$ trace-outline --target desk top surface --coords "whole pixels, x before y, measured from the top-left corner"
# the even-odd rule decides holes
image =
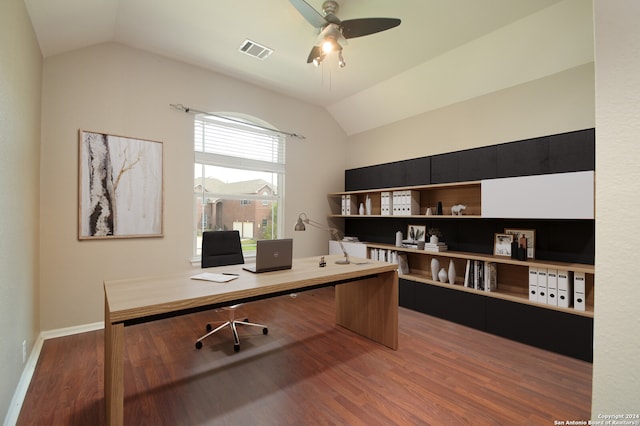
[[[334,261],[343,257],[338,255],[325,255],[326,267],[319,267],[320,256],[298,259],[294,259],[292,269],[288,270],[255,274],[242,269],[243,264],[213,268],[186,270],[180,273],[158,276],[148,276],[130,279],[105,281],[104,286],[106,306],[112,323],[158,315],[181,310],[217,304],[283,292],[297,290],[333,282],[358,278],[363,276],[396,271],[397,265],[384,262],[352,258],[352,263],[347,265],[337,265]],[[239,274],[238,278],[225,283],[197,280],[189,278],[201,272],[230,273]]]

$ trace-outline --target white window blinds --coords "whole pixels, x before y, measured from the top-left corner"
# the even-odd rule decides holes
[[[202,115],[195,118],[194,139],[194,149],[197,163],[251,170],[260,170],[279,173],[284,173],[285,157],[284,149],[285,136],[233,120],[226,120],[222,118]]]

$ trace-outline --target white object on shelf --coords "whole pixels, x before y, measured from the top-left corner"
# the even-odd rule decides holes
[[[482,217],[495,218],[559,219],[594,219],[594,171],[577,172],[481,180],[481,195]]]
[[[350,257],[354,257],[366,259],[367,257],[367,245],[359,242],[354,242],[342,241],[343,246]],[[329,240],[329,254],[338,254],[342,255],[343,253],[339,243],[334,240]]]
[[[392,191],[392,215],[399,216],[418,215],[420,206],[420,195],[419,191],[411,190]]]

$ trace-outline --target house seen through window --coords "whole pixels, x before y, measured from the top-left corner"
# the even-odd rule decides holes
[[[254,256],[257,239],[274,239],[280,237],[280,225],[285,172],[284,155],[284,136],[252,125],[265,125],[259,122],[231,116],[227,118],[208,115],[197,115],[194,124],[194,257],[200,256],[202,232],[214,230],[238,230],[241,236],[244,254],[249,257]]]

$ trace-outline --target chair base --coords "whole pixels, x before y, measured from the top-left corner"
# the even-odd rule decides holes
[[[204,335],[197,340],[195,344],[196,349],[201,349],[203,345],[202,341],[213,334],[223,329],[228,326],[231,328],[234,339],[234,351],[237,352],[240,350],[240,342],[238,334],[236,325],[239,324],[257,327],[261,327],[264,335],[268,334],[268,330],[267,326],[260,324],[248,322],[248,320],[240,321],[231,319],[223,323],[214,329],[213,330],[211,324],[207,324],[207,329],[208,333]]]

